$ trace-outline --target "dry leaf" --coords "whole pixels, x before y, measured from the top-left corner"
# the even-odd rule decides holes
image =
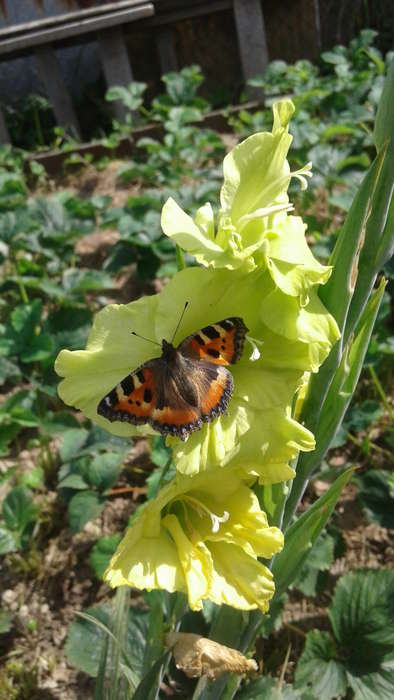
[[[181,669],[189,678],[204,676],[213,681],[228,672],[243,674],[244,673],[256,673],[258,667],[255,661],[247,658],[238,651],[196,634],[175,632],[167,634],[165,640],[167,647],[171,648],[177,668]]]

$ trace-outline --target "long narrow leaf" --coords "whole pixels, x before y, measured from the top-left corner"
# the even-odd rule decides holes
[[[333,349],[317,375],[311,378],[308,396],[303,408],[301,419],[313,433],[319,421],[320,411],[335,372],[341,361],[344,348],[355,329],[365,307],[379,271],[390,257],[394,242],[393,230],[394,210],[392,195],[394,180],[394,134],[392,126],[394,122],[394,61],[386,79],[375,125],[375,142],[378,150],[378,154],[369,169],[353,202],[337,241],[329,263],[333,265],[333,272],[328,282],[319,289],[319,295],[326,307],[337,321],[342,337]]]
[[[389,139],[393,140],[394,136],[393,129],[394,89],[394,59],[393,59],[388,69],[387,75],[378,108],[376,116],[374,131],[374,140],[377,151],[381,150]]]
[[[327,492],[316,501],[289,529],[285,537],[285,546],[281,553],[275,557],[272,569],[275,580],[277,597],[292,583],[317,538],[326,524],[334,508],[343,489],[355,470],[351,468],[342,474],[334,483]]]
[[[160,689],[160,685],[162,678],[163,670],[166,666],[171,654],[171,651],[166,651],[154,664],[147,675],[142,679],[133,696],[133,700],[157,700]]]
[[[371,298],[356,331],[355,338],[349,342],[343,356],[341,364],[335,374],[322,408],[316,432],[316,448],[314,452],[301,454],[298,463],[296,477],[292,485],[290,494],[286,504],[283,522],[284,527],[288,526],[306,487],[308,480],[313,472],[321,462],[329,447],[342,421],[351,400],[357,384],[382,299],[386,283],[383,278],[380,285]]]
[[[131,662],[125,649],[119,642],[111,631],[107,626],[97,619],[91,615],[78,611],[76,614],[79,616],[96,625],[109,636],[114,643],[119,647],[123,660],[125,664],[130,670],[132,675],[132,667]],[[138,675],[134,674],[135,679],[135,683],[134,687],[137,687],[139,680]]]

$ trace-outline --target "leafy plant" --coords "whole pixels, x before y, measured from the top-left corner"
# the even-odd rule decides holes
[[[383,527],[394,528],[394,485],[393,474],[388,472],[383,471],[371,470],[356,479],[359,487],[359,498],[366,511],[369,518]]]
[[[105,504],[105,495],[117,481],[127,446],[118,439],[114,438],[109,442],[98,428],[90,432],[83,428],[75,428],[64,432],[59,454],[63,463],[59,471],[59,481],[58,486],[68,504],[68,516],[71,529],[75,532],[79,532],[88,521],[97,517],[101,512]]]
[[[3,521],[0,530],[0,554],[4,554],[25,548],[29,543],[34,531],[37,521],[37,517],[38,509],[34,502],[32,493],[26,487],[18,486],[10,490],[3,502],[2,507],[2,517]]]
[[[394,670],[392,652],[393,647],[394,599],[394,572],[386,569],[381,571],[371,570],[360,570],[343,576],[337,585],[329,611],[333,634],[316,630],[308,633],[305,649],[298,663],[296,671],[296,687],[306,689],[311,687],[316,696],[326,700],[346,694],[348,688],[352,689],[355,700],[371,700],[378,697],[383,700],[391,698],[394,681]]]

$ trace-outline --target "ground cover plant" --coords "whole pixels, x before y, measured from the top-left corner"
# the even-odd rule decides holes
[[[376,111],[390,57],[382,58],[371,44],[373,35],[364,33],[348,49],[338,48],[322,58],[323,74],[307,63],[284,69],[274,63],[262,79],[266,90],[272,80],[273,100],[289,93],[297,108],[293,116],[286,98],[275,108],[278,139],[286,139],[288,125],[295,138],[288,157],[295,178],[288,195],[308,225],[307,239],[319,262],[309,260],[300,277],[288,271],[300,261],[282,260],[271,239],[263,258],[245,244],[213,248],[201,221],[209,221],[207,201],[217,221],[223,141],[195,124],[207,107],[196,92],[202,74],[194,67],[166,78],[167,94],[155,102],[156,116],[164,124],[165,140],[140,143],[142,157],[110,170],[119,188],[87,194],[69,178],[69,189],[48,184],[41,170],[26,170],[24,154],[2,148],[0,181],[0,228],[2,276],[0,375],[3,399],[0,408],[1,483],[4,495],[0,522],[0,550],[3,555],[0,630],[4,665],[0,675],[0,698],[39,697],[44,688],[56,697],[78,697],[95,689],[95,696],[133,697],[230,697],[371,698],[392,696],[392,551],[389,534],[392,523],[393,484],[389,466],[393,441],[390,385],[393,342],[389,335],[391,269],[388,264],[390,159],[388,140],[390,81],[375,125]],[[177,502],[172,491],[176,472],[223,461],[223,455],[196,432],[184,443],[165,444],[163,437],[120,437],[66,406],[58,397],[54,363],[59,351],[84,349],[94,315],[111,301],[122,303],[161,290],[164,336],[173,328],[186,288],[194,303],[184,334],[236,312],[220,299],[224,281],[235,277],[239,296],[244,285],[249,307],[253,297],[252,272],[242,270],[253,261],[254,266],[268,265],[279,290],[281,317],[291,318],[292,307],[283,306],[290,278],[293,294],[316,296],[316,279],[322,281],[320,296],[343,335],[312,382],[307,400],[302,391],[291,412],[297,443],[288,453],[277,452],[284,438],[273,445],[272,465],[252,457],[261,482],[250,491],[250,477],[215,475],[216,492],[235,490],[234,509],[243,497],[254,505],[253,515],[274,541],[260,556],[266,559],[281,546],[279,529],[286,530],[285,547],[272,563],[276,592],[267,615],[242,611],[232,598],[219,607],[217,598],[204,596],[202,610],[188,611],[185,593],[132,591],[120,586],[112,603],[103,575],[129,521],[135,529],[144,513],[154,513],[162,493],[172,494],[173,509],[161,516],[171,518],[198,498],[201,510],[222,517],[222,504],[213,504],[208,471],[198,475],[198,489],[186,498],[188,475],[178,479]],[[176,667],[164,645],[164,635],[174,628],[184,633],[196,632],[264,661],[264,676],[246,679],[236,673],[212,682],[191,680]],[[252,407],[260,415],[252,448],[241,441],[243,465],[250,462],[279,383],[268,393],[273,368],[259,367],[264,374],[266,404]],[[228,415],[242,433],[240,414],[232,415],[257,379],[242,362],[233,368],[237,386]],[[240,139],[255,131],[272,131],[272,109],[241,115],[232,125]],[[253,318],[247,348],[256,368],[269,353],[269,335],[262,336]],[[286,376],[288,403],[309,362],[293,352]],[[299,455],[295,480],[290,482],[291,470],[271,479],[311,439],[302,422],[315,434],[318,449]],[[141,108],[142,86],[132,85],[126,93],[115,91],[108,97],[125,101],[132,113]],[[217,315],[207,314],[202,272],[195,262],[208,264]],[[335,325],[330,321],[324,350],[310,335],[316,366],[321,364],[335,338]],[[269,193],[262,207],[283,207],[260,215],[287,219],[287,202]],[[365,232],[357,280],[344,295],[345,280]],[[217,422],[203,429],[224,431],[213,445],[230,444],[229,423]],[[237,212],[230,187],[226,191],[229,217],[250,216],[252,210]],[[262,310],[273,334],[280,332],[273,306]],[[133,126],[132,115],[125,125],[115,125],[112,142]],[[302,166],[311,159],[315,174],[305,191],[300,188],[310,171]],[[326,265],[336,241],[334,271],[329,280]],[[263,569],[267,598],[273,593],[269,569]],[[150,315],[140,315],[138,329],[143,335]],[[292,515],[308,481],[297,520]],[[225,659],[223,670],[235,670],[233,657]],[[339,510],[331,522],[327,518],[338,500]],[[190,665],[177,656],[177,664],[190,672]],[[106,369],[103,364],[96,380],[99,386]],[[189,605],[199,606],[189,589]],[[366,367],[355,389],[365,355]],[[127,336],[126,355],[134,347]],[[386,288],[379,273],[383,262]],[[198,461],[191,454],[202,447]],[[159,214],[164,209],[163,234]]]

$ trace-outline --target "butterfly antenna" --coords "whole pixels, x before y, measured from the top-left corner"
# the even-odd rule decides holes
[[[177,325],[174,332],[171,341],[171,345],[176,335],[181,323],[187,307],[189,305],[189,301],[186,301],[182,312]]]
[[[148,342],[152,343],[161,347],[160,343],[157,342],[147,338],[133,331],[131,331],[131,334]]]

